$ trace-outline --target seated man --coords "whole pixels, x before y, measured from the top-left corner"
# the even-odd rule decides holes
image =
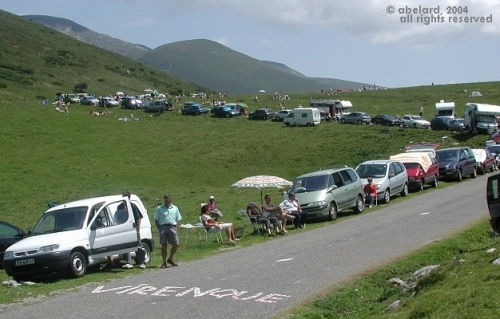
[[[287,220],[293,220],[294,218],[295,217],[289,214],[279,206],[275,206],[275,205],[271,203],[271,196],[267,193],[264,198],[265,202],[262,207],[263,210],[262,213],[265,217],[274,217],[281,221],[281,231],[283,234],[287,233],[286,226]]]
[[[300,205],[299,201],[295,198],[295,193],[290,192],[287,199],[284,200],[279,206],[285,211],[289,214],[294,216],[293,224],[295,229],[304,227],[308,217],[308,213],[302,211]]]
[[[276,231],[277,234],[284,235],[284,233],[281,233],[278,227],[278,222],[277,218],[273,217],[264,217],[262,213],[258,207],[255,203],[251,202],[247,207],[247,214],[252,221],[252,219],[254,220],[258,223],[262,223],[266,225],[267,232],[269,237],[274,237],[271,230],[271,224],[275,227]]]
[[[373,182],[373,181],[372,177],[368,177],[367,181],[368,183],[364,185],[363,189],[365,194],[365,196],[368,200],[369,197],[369,208],[372,208],[374,200],[377,196],[377,191],[376,186]]]
[[[211,213],[209,208],[209,204],[206,204],[201,207],[201,218],[204,226],[209,227],[215,227],[221,230],[222,232],[222,230],[226,231],[227,237],[229,242],[233,243],[236,239],[234,233],[234,228],[232,223],[223,223],[215,221],[211,216]]]

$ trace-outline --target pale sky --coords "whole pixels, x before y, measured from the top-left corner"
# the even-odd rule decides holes
[[[94,31],[127,41],[153,48],[172,42],[195,39],[206,39],[216,41],[232,49],[257,59],[283,63],[307,76],[333,78],[368,83],[389,87],[403,87],[436,84],[500,81],[500,0],[440,0],[436,1],[354,0],[345,1],[321,0],[85,0],[78,1],[62,0],[0,0],[0,9],[18,15],[45,15],[68,19]]]

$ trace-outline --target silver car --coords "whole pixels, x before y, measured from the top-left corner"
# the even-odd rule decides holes
[[[317,171],[299,176],[295,179],[289,192],[294,192],[296,197],[299,201],[302,210],[308,213],[308,219],[319,219],[326,218],[334,221],[337,217],[337,213],[347,209],[352,209],[357,213],[361,213],[364,208],[364,199],[363,184],[361,180],[354,170],[346,165]],[[289,198],[286,193],[284,199]]]
[[[341,122],[342,123],[367,124],[370,124],[372,119],[370,115],[368,113],[364,112],[352,112],[347,114],[342,115]]]
[[[464,121],[464,119],[463,118],[459,118],[457,119],[453,119],[449,122],[448,129],[448,130],[453,131],[461,131],[465,130]]]
[[[377,189],[377,200],[383,200],[383,202],[388,203],[393,195],[398,193],[402,196],[408,196],[408,175],[405,167],[401,162],[392,160],[372,160],[361,163],[356,169],[356,171],[365,186],[369,177],[372,177]]]

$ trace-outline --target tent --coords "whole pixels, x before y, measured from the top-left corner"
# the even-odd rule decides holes
[[[480,97],[483,95],[478,91],[472,91],[469,95],[468,97]]]

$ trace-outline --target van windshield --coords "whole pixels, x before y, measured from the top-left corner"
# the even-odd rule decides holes
[[[84,226],[83,225],[88,207],[74,207],[54,211],[44,214],[38,222],[32,232],[33,235],[37,235],[42,234],[59,232],[80,229]]]
[[[381,178],[386,176],[387,169],[387,165],[385,164],[361,164],[356,170],[356,172],[360,177],[361,178],[365,179],[370,177],[375,178]]]
[[[326,174],[328,175],[312,176],[301,178],[297,178],[294,182],[290,190],[290,192],[298,193],[315,191],[325,189],[331,186],[334,184],[330,174]]]

